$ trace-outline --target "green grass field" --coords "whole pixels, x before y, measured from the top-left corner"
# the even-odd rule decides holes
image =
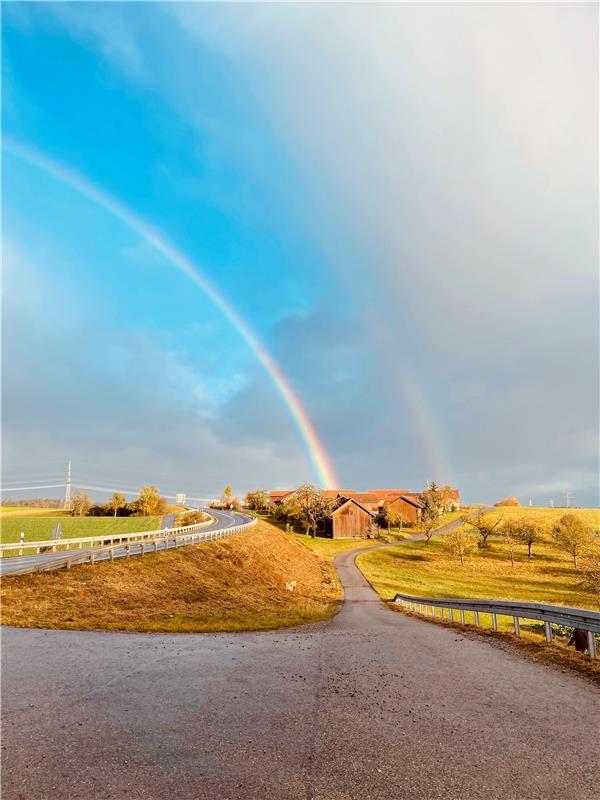
[[[565,509],[550,509],[510,508],[501,510],[504,519],[523,515],[535,519],[545,526],[543,540],[533,544],[533,558],[528,559],[526,545],[519,544],[514,553],[515,565],[511,566],[509,551],[501,536],[490,537],[490,547],[478,550],[466,557],[464,567],[445,545],[443,537],[434,537],[429,544],[422,541],[404,543],[397,547],[360,555],[357,562],[367,578],[382,597],[388,601],[397,592],[428,597],[500,599],[519,600],[600,609],[600,594],[581,588],[581,570],[576,570],[569,555],[558,547],[550,535],[550,525],[561,517]],[[574,510],[594,529],[598,519],[598,511],[594,509]]]
[[[18,542],[21,530],[25,533],[25,542],[45,540],[50,538],[56,525],[59,521],[62,529],[62,538],[76,538],[84,536],[92,536],[113,535],[119,533],[129,533],[154,530],[160,528],[161,518],[157,516],[147,517],[72,517],[58,511],[41,515],[22,515],[2,517],[0,521],[0,542],[5,543]]]

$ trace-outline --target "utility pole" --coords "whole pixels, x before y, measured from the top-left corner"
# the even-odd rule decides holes
[[[568,489],[565,493],[565,507],[570,508],[573,497],[572,493]]]
[[[71,501],[71,493],[72,473],[71,462],[69,459],[68,466],[65,488],[64,509],[70,509]]]

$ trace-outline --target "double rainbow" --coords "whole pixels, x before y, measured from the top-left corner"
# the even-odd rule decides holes
[[[337,481],[331,462],[323,444],[307,412],[283,371],[257,335],[228,299],[188,257],[126,206],[83,176],[49,158],[35,149],[4,136],[3,148],[14,156],[46,173],[79,193],[115,217],[132,230],[205,293],[239,333],[263,367],[282,398],[296,427],[320,485],[325,488],[335,488]]]

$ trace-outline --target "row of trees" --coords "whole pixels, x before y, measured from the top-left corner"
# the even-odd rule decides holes
[[[530,559],[533,555],[533,546],[538,542],[545,539],[547,534],[545,528],[527,515],[506,521],[501,518],[480,513],[466,521],[465,525],[456,528],[444,537],[444,543],[459,559],[462,566],[466,556],[478,548],[485,549],[489,547],[489,537],[495,534],[501,535],[506,546],[513,567],[516,549],[519,545],[527,547],[527,554]],[[587,552],[596,544],[600,544],[597,534],[579,517],[573,513],[566,513],[550,528],[550,535],[557,546],[572,558],[574,567],[578,568],[578,559],[582,553]]]
[[[167,501],[160,494],[158,488],[154,486],[143,486],[137,499],[128,503],[125,497],[121,492],[116,492],[103,504],[94,504],[89,496],[80,490],[76,491],[71,500],[71,515],[76,516],[129,516],[133,515],[144,516],[162,515],[166,511]]]

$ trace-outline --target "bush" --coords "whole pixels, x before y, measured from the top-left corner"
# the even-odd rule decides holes
[[[517,507],[521,505],[517,498],[513,496],[510,496],[506,498],[495,503],[495,507]]]

